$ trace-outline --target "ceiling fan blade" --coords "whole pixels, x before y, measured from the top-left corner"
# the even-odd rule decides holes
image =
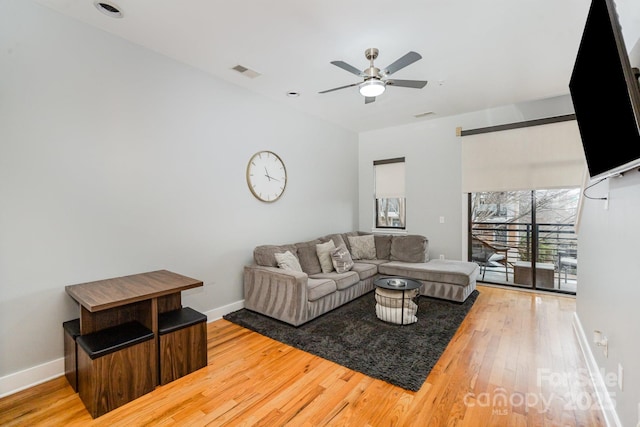
[[[416,52],[410,51],[402,57],[397,60],[391,64],[383,70],[383,74],[389,75],[417,61],[423,57]]]
[[[361,70],[359,70],[353,66],[343,61],[331,61],[331,64],[335,65],[349,72],[358,76],[364,76],[364,75]]]
[[[326,90],[317,93],[321,94],[330,92],[342,89],[359,85],[361,83],[356,83],[348,85],[347,85]]]
[[[375,102],[376,98],[374,97],[365,97],[365,104],[369,104],[370,103]]]
[[[414,88],[420,89],[424,87],[428,82],[429,81],[409,80],[399,80],[395,79],[393,80],[387,80],[385,84],[395,86],[401,87]]]

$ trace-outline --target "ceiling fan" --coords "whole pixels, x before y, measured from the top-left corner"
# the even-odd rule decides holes
[[[382,70],[374,66],[374,61],[377,57],[379,52],[377,48],[370,48],[365,51],[365,56],[370,62],[370,66],[362,71],[343,61],[331,61],[331,64],[335,65],[351,73],[364,78],[364,81],[331,89],[319,92],[321,94],[330,92],[350,87],[358,86],[360,92],[365,98],[365,104],[374,102],[377,96],[381,95],[385,90],[387,85],[419,89],[423,88],[427,83],[427,81],[415,80],[408,80],[388,79],[389,75],[417,61],[422,58],[420,54],[412,51],[409,52]]]

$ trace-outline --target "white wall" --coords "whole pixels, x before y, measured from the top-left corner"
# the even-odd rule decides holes
[[[460,258],[460,253],[462,205],[461,200],[460,146],[455,137],[455,121],[451,118],[421,122],[415,125],[408,125],[361,133],[359,155],[360,211],[359,222],[361,230],[371,231],[374,226],[374,184],[373,161],[405,156],[406,182],[406,231],[410,234],[420,234],[428,237],[430,257],[437,258],[441,253],[447,258]],[[444,217],[444,224],[439,223],[440,215]]]
[[[448,259],[466,259],[467,200],[461,189],[461,137],[456,137],[456,128],[461,127],[466,130],[574,113],[569,95],[537,101],[501,107],[455,116],[423,120],[413,124],[360,133],[359,141],[359,229],[371,231],[374,224],[374,186],[373,161],[387,158],[406,157],[407,233],[420,234],[428,236],[430,257],[437,258],[442,254]],[[444,223],[440,223],[440,217],[444,217]]]
[[[588,193],[592,197],[606,196],[608,190],[609,204],[607,210],[602,200],[585,200],[579,233],[579,289],[577,295],[577,316],[589,341],[589,345],[599,369],[604,373],[605,385],[616,407],[616,411],[623,426],[635,426],[640,420],[640,333],[638,329],[640,322],[640,263],[638,259],[638,243],[640,239],[640,173],[632,169],[620,178],[613,178],[592,188]],[[604,356],[602,350],[591,342],[594,330],[600,330],[608,339],[608,357]],[[617,388],[618,364],[623,366],[623,390]]]
[[[354,230],[357,223],[357,135],[265,99],[211,77],[206,74],[24,0],[0,1],[0,378],[63,357],[62,322],[78,316],[77,304],[63,291],[66,285],[165,268],[204,281],[205,287],[184,292],[183,303],[203,312],[242,301],[242,267],[252,259],[252,250],[257,244],[297,242],[330,233]],[[273,150],[283,158],[290,178],[282,200],[271,204],[260,203],[252,196],[245,181],[246,163],[252,154],[263,149]]]

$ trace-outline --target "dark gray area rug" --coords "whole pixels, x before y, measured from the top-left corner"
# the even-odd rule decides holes
[[[227,320],[271,338],[375,378],[412,391],[419,390],[479,295],[476,289],[463,304],[421,296],[418,301],[417,323],[402,326],[385,322],[376,317],[374,292],[370,292],[320,317],[298,327],[293,326],[243,308],[222,317]]]

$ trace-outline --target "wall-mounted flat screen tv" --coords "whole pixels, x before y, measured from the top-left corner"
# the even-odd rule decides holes
[[[592,0],[570,81],[569,87],[589,172],[589,176],[593,179],[609,177],[640,166],[640,90],[637,77],[630,63],[621,30],[615,5],[613,0]]]

